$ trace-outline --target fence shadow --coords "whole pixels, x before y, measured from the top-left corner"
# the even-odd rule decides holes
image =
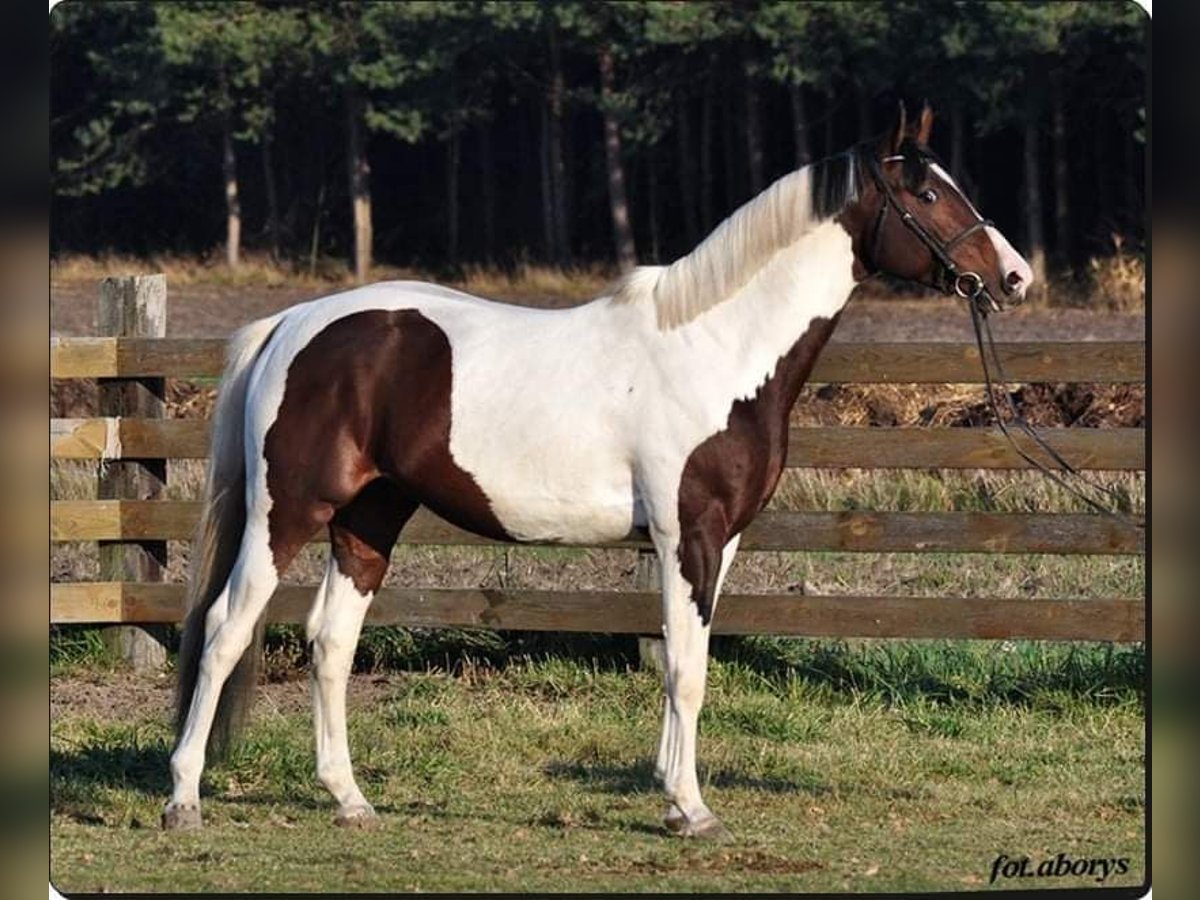
[[[166,745],[141,747],[88,747],[70,751],[51,750],[49,761],[52,810],[62,803],[68,803],[91,797],[98,790],[108,788],[131,789],[140,793],[167,797],[172,789],[169,762],[170,752]]]

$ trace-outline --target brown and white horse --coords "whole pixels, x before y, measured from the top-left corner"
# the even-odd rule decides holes
[[[353,778],[346,732],[345,691],[364,615],[385,574],[393,544],[407,519],[422,505],[462,528],[505,541],[593,543],[622,538],[635,526],[647,529],[661,563],[666,698],[656,769],[668,797],[666,825],[683,836],[721,836],[725,829],[701,799],[696,772],[697,719],[704,696],[710,621],[742,531],[770,499],[784,466],[790,409],[856,283],[878,270],[998,306],[1019,299],[1032,279],[1027,263],[969,202],[926,149],[932,117],[927,107],[911,129],[903,117],[880,146],[864,145],[783,177],[728,218],[693,252],[668,266],[638,268],[606,295],[576,308],[550,311],[493,303],[436,285],[412,282],[376,284],[301,304],[244,328],[234,337],[216,411],[205,515],[197,541],[180,663],[178,743],[170,761],[175,789],[163,816],[164,828],[199,826],[199,782],[209,739],[221,740],[246,706],[267,601],[298,550],[323,526],[333,549],[309,618],[318,776],[337,801],[339,824],[370,825],[376,814]]]

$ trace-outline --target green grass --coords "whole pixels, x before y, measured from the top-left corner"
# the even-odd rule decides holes
[[[1009,641],[814,641],[766,637],[716,637],[699,747],[705,798],[736,835],[732,846],[702,846],[667,837],[659,826],[662,802],[650,778],[661,704],[659,680],[637,670],[633,637],[368,627],[359,644],[351,693],[351,744],[360,783],[385,820],[381,832],[347,834],[332,827],[333,805],[315,779],[310,716],[293,679],[308,659],[301,628],[272,626],[267,633],[269,679],[243,746],[205,774],[206,831],[164,835],[156,825],[169,788],[167,695],[110,712],[68,703],[53,719],[51,739],[51,875],[61,890],[389,891],[426,890],[589,891],[929,891],[984,888],[995,857],[1130,857],[1130,874],[1107,883],[1138,884],[1144,866],[1144,647]],[[866,554],[741,553],[726,582],[728,592],[1093,598],[1143,595],[1144,558],[990,554]],[[772,504],[780,509],[1078,511],[1077,501],[1029,473],[788,471]],[[634,552],[544,548],[400,547],[394,553],[390,584],[627,590],[632,585]],[[90,696],[129,696],[132,680],[113,663],[95,629],[59,625],[51,635],[52,692],[88,681]],[[52,549],[56,578],[94,578],[94,546],[58,545]],[[61,461],[52,467],[53,496],[91,496],[95,469]],[[193,498],[203,473],[198,464],[172,462],[171,497]],[[289,573],[289,580],[315,582],[322,570],[323,550],[309,548]],[[1142,475],[1101,475],[1141,507],[1146,493]],[[172,541],[169,578],[183,575],[184,546]],[[1087,878],[1043,879],[1035,887],[1090,886]]]
[[[156,826],[169,787],[166,703],[138,703],[104,716],[67,705],[53,720],[51,738],[51,877],[60,890],[212,891],[639,890],[931,891],[985,886],[995,856],[1129,856],[1131,874],[1107,883],[1137,884],[1144,865],[1144,707],[1141,648],[953,642],[824,642],[759,638],[718,641],[701,725],[700,772],[706,799],[736,834],[733,845],[703,846],[669,837],[658,827],[662,804],[649,772],[659,724],[659,679],[601,659],[513,658],[498,667],[460,660],[455,674],[430,670],[356,678],[351,687],[351,746],[360,782],[385,820],[380,832],[346,833],[332,827],[333,804],[315,779],[310,718],[296,684],[268,685],[243,744],[204,775],[205,831],[165,835]],[[51,691],[66,694],[80,677],[120,694],[129,676],[91,672],[54,679]],[[1085,877],[1039,881],[1038,887],[1088,886]]]

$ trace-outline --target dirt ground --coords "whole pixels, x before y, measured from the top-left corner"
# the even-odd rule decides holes
[[[222,337],[240,325],[290,306],[331,292],[306,286],[242,287],[214,284],[187,284],[176,287],[169,286],[167,329],[169,337]],[[879,341],[973,341],[970,318],[961,302],[947,299],[878,299],[855,296],[846,307],[832,340],[848,342]],[[993,317],[993,330],[998,341],[1049,340],[1079,341],[1094,340],[1145,340],[1145,317],[1140,314],[1100,313],[1085,309],[1049,307],[1024,307]],[[83,336],[96,334],[98,287],[89,280],[51,280],[50,324],[52,336]],[[545,296],[507,300],[530,305],[554,307],[564,305],[558,298]]]
[[[50,721],[55,722],[74,717],[92,717],[108,722],[132,723],[156,716],[167,720],[173,713],[175,679],[172,672],[162,671],[150,676],[126,670],[106,671],[82,670],[52,678],[50,682]],[[303,671],[296,671],[289,678],[264,681],[258,686],[255,702],[267,710],[280,714],[306,713],[312,706],[308,681]],[[404,676],[380,674],[352,674],[346,700],[351,710],[376,704],[391,691],[393,681]]]

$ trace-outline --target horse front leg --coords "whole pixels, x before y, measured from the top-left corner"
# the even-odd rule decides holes
[[[674,726],[670,696],[669,669],[664,671],[663,719],[654,773],[659,783],[665,786],[667,767],[677,736]],[[714,590],[712,604],[714,610],[730,565],[735,557],[740,539],[740,535],[735,535],[724,547],[722,553],[721,567]]]
[[[728,840],[729,833],[701,798],[696,768],[696,746],[699,714],[704,700],[711,617],[723,579],[735,554],[738,542],[736,537],[722,545],[718,537],[720,529],[689,529],[673,549],[667,542],[659,550],[663,571],[663,614],[666,649],[665,683],[666,697],[663,728],[657,764],[669,802],[664,820],[668,828],[681,836]]]

